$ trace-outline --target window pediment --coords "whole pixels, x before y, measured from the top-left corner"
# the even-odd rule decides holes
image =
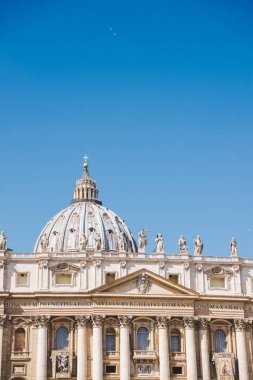
[[[66,263],[59,263],[59,264],[52,266],[49,267],[49,269],[53,272],[76,272],[80,270],[80,268],[81,267]]]

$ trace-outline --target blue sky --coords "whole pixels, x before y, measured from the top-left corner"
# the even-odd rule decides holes
[[[192,251],[193,236],[200,234],[205,244],[204,255],[229,255],[228,245],[232,236],[237,236],[240,256],[253,257],[252,243],[253,237],[253,181],[252,177],[253,145],[252,111],[253,89],[253,6],[251,1],[126,1],[45,1],[41,2],[27,1],[0,2],[0,119],[1,141],[0,228],[7,233],[10,247],[17,251],[31,251],[39,232],[47,221],[70,202],[76,179],[82,175],[82,157],[86,153],[90,156],[90,175],[96,179],[103,204],[119,214],[126,221],[136,237],[140,227],[149,227],[149,250],[153,250],[155,234],[160,232],[164,235],[166,252],[177,252],[177,241],[180,234],[184,234]]]

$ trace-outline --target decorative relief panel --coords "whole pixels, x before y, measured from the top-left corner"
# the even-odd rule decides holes
[[[149,290],[150,285],[149,281],[149,277],[147,273],[142,273],[138,275],[137,278],[136,282],[139,293],[144,294],[148,292]]]
[[[27,369],[26,364],[22,363],[16,363],[12,365],[12,374],[15,375],[26,375]]]

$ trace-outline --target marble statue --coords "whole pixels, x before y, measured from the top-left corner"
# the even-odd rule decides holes
[[[0,233],[0,250],[5,250],[7,247],[7,238],[4,232],[2,230]]]
[[[99,251],[101,250],[102,242],[102,241],[100,233],[97,233],[96,237],[95,238],[95,248],[98,252]]]
[[[188,251],[187,242],[184,237],[185,236],[181,235],[178,242],[179,248],[180,250],[180,254],[188,254]]]
[[[120,252],[125,252],[125,239],[124,234],[125,233],[121,232],[118,238],[118,248]]]
[[[141,253],[145,253],[145,248],[147,244],[147,237],[145,233],[144,229],[141,229],[138,235],[138,252]]]
[[[79,242],[80,249],[81,251],[85,251],[87,247],[88,242],[88,238],[86,237],[84,233],[82,233],[80,237]]]
[[[231,256],[238,256],[238,251],[237,240],[236,242],[235,237],[233,237],[230,243],[230,248]]]
[[[156,252],[159,253],[164,253],[164,241],[163,237],[161,233],[158,233],[156,239],[155,238],[156,244]]]
[[[45,252],[47,250],[48,242],[47,234],[45,233],[43,233],[40,240],[40,244],[42,252]]]
[[[196,239],[194,239],[194,244],[195,246],[194,251],[194,255],[198,256],[202,255],[203,249],[203,243],[200,237],[200,235],[197,235]]]

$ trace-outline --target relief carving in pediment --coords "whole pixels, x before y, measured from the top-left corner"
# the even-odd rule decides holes
[[[208,277],[215,276],[222,276],[226,275],[231,276],[233,275],[233,271],[227,268],[217,265],[204,270],[204,272]]]

